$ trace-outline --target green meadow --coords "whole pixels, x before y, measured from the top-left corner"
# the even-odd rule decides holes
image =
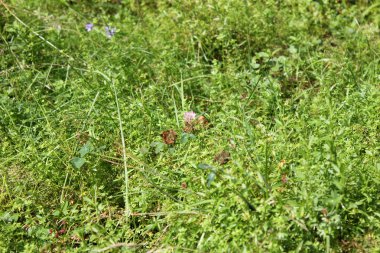
[[[0,0],[0,252],[343,252],[380,252],[380,5],[378,1],[274,0],[262,1],[240,0],[29,0]]]

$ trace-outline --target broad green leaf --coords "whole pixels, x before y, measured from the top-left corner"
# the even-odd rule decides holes
[[[206,169],[204,170],[210,169],[214,169],[214,167],[210,165],[202,163],[201,163],[196,166],[200,169]]]
[[[184,132],[181,136],[180,142],[183,144],[187,143],[190,139],[194,139],[197,137],[193,134],[185,133]]]
[[[161,142],[153,142],[149,145],[154,148],[154,153],[157,154],[161,153],[164,149],[165,148],[165,144]]]
[[[91,152],[93,149],[93,145],[89,142],[87,142],[79,151],[81,157],[83,157],[87,154]]]
[[[79,169],[83,166],[86,161],[84,158],[78,157],[74,157],[71,161],[72,165],[77,169]]]
[[[211,184],[214,180],[216,176],[217,175],[213,172],[212,172],[208,175],[207,180],[207,185],[209,188]]]

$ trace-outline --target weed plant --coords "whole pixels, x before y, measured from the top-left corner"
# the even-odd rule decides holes
[[[380,4],[375,1],[302,1],[194,0],[179,1],[163,0],[119,1],[103,0],[81,1],[0,0],[0,251],[5,252],[264,252],[377,252],[380,247],[380,64]]]

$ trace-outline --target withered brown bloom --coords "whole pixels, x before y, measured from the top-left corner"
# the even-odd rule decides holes
[[[227,163],[230,159],[230,153],[226,151],[223,150],[223,151],[215,155],[214,160],[216,162],[222,165]]]
[[[205,116],[199,116],[198,120],[197,120],[198,122],[197,123],[202,127],[206,128],[208,126],[209,122],[206,118]]]
[[[167,130],[163,132],[162,133],[161,135],[165,144],[171,145],[175,143],[177,137],[177,133],[174,130],[170,129],[171,130]]]

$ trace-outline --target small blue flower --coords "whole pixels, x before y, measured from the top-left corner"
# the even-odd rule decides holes
[[[89,32],[93,29],[94,25],[95,24],[89,23],[85,25],[85,30],[86,28],[87,32]]]
[[[109,39],[110,38],[114,36],[116,32],[116,28],[111,27],[107,26],[105,28],[106,35]]]

